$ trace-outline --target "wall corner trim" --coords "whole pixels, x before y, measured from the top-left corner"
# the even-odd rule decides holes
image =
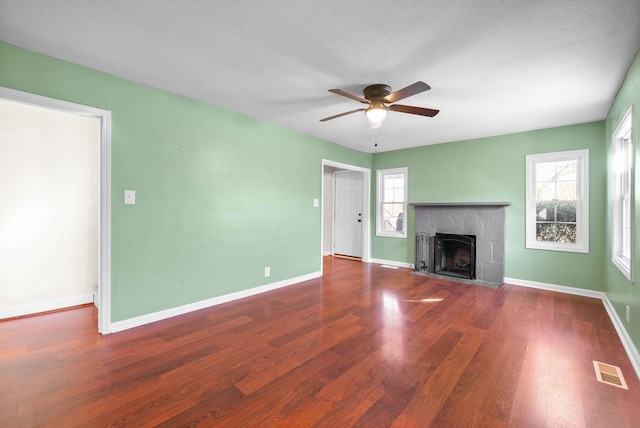
[[[640,354],[634,345],[624,326],[607,295],[603,292],[551,284],[537,282],[510,278],[505,278],[504,282],[508,284],[533,288],[546,290],[570,294],[601,299],[619,337],[638,378],[640,379]]]
[[[137,327],[199,310],[263,293],[296,284],[305,281],[317,278],[322,276],[322,272],[318,271],[312,273],[265,285],[256,287],[250,289],[228,294],[197,302],[128,319],[110,324],[110,332],[114,333]]]

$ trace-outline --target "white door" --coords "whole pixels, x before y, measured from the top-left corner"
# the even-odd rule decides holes
[[[362,257],[362,194],[363,176],[361,172],[340,171],[334,173],[334,187],[335,191],[334,208],[334,253],[356,257]]]

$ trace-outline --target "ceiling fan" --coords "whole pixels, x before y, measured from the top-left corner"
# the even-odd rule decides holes
[[[349,98],[364,104],[368,104],[370,107],[357,109],[321,119],[319,121],[324,122],[360,111],[364,111],[371,123],[371,129],[380,127],[383,120],[389,110],[405,113],[433,117],[439,113],[439,110],[420,107],[397,104],[392,103],[431,89],[429,85],[421,81],[415,83],[392,93],[390,86],[383,84],[376,84],[367,86],[363,91],[364,98],[351,94],[340,89],[329,89],[329,92]]]

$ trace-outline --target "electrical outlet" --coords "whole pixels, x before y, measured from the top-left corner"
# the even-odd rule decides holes
[[[626,320],[627,324],[630,324],[630,306],[628,305],[626,305]]]
[[[265,267],[264,270],[264,275],[265,277],[269,277],[270,275],[270,267]]]
[[[134,205],[135,203],[135,190],[125,190],[124,193],[124,204],[130,204]]]

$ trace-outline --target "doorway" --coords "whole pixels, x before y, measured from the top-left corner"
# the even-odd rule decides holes
[[[355,205],[362,210],[357,212],[356,218],[352,221],[359,225],[360,235],[348,239],[352,242],[358,240],[361,262],[370,262],[370,202],[371,174],[370,169],[323,159],[322,164],[322,198],[323,204],[321,224],[322,233],[321,238],[321,256],[335,254],[334,244],[335,234],[337,228],[334,224],[334,216],[336,200],[334,178],[336,174],[341,175],[345,178],[360,176],[360,192],[357,198],[360,202]],[[357,186],[352,181],[350,185]]]
[[[39,251],[43,254],[32,262],[22,260],[23,265],[32,265],[32,270],[67,272],[61,278],[67,288],[59,294],[65,298],[53,298],[43,292],[40,301],[32,304],[19,304],[0,310],[14,316],[59,309],[77,304],[94,302],[98,310],[98,332],[105,334],[110,332],[110,191],[110,112],[89,107],[0,87],[0,99],[11,113],[20,111],[24,129],[2,137],[8,139],[15,138],[21,144],[29,140],[29,127],[34,134],[46,137],[32,139],[32,152],[21,150],[16,143],[14,163],[22,161],[34,168],[43,170],[44,174],[20,190],[20,185],[27,181],[19,178],[21,174],[26,177],[20,166],[13,168],[17,177],[10,186],[5,186],[7,212],[15,207],[20,207],[20,211],[5,217],[5,224],[0,225],[5,232],[19,234],[10,245],[17,250],[23,240],[31,242],[23,253],[34,255]],[[51,146],[47,146],[50,132],[37,129],[45,126],[48,121],[53,130],[63,121],[68,127],[55,144],[51,139]],[[66,133],[78,136],[94,146],[87,149],[63,141],[67,139]],[[84,264],[76,269],[71,266],[57,266],[59,253],[72,253],[65,263]],[[75,217],[77,207],[87,212],[86,218],[79,222]],[[91,254],[86,258],[73,259],[73,254],[80,254],[84,252]],[[15,302],[21,302],[30,297],[15,296]],[[57,157],[57,149],[68,154]],[[48,182],[52,176],[56,177],[54,185]],[[33,153],[39,150],[47,150],[47,154]],[[80,181],[78,189],[72,184]],[[77,206],[75,198],[82,199]],[[68,271],[74,271],[72,280]],[[22,272],[17,270],[14,279]],[[21,193],[30,194],[26,199]],[[74,240],[68,235],[77,235]],[[85,163],[95,163],[89,167]],[[91,171],[91,175],[81,175]],[[66,233],[59,231],[65,227]]]

